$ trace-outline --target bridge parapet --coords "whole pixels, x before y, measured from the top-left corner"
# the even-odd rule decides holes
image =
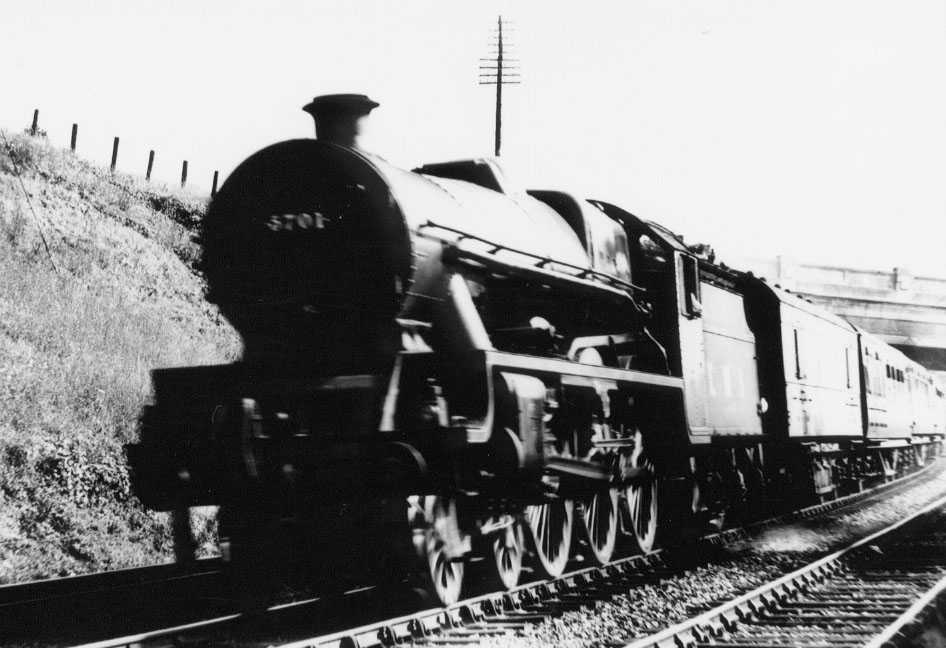
[[[749,259],[741,261],[738,266],[819,304],[899,348],[907,355],[937,373],[946,383],[946,277],[915,276],[906,268],[895,268],[891,271],[863,269],[826,265],[796,263],[782,256],[773,259]]]

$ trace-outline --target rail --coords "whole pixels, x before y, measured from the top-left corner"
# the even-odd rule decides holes
[[[806,566],[768,583],[711,610],[650,636],[626,644],[625,648],[684,648],[696,645],[704,645],[711,641],[715,645],[726,646],[725,635],[755,620],[766,620],[765,615],[800,593],[809,590],[835,576],[843,561],[860,548],[875,545],[879,540],[896,532],[906,525],[946,506],[946,495],[927,505],[918,511],[884,528]],[[946,582],[940,579],[930,592],[884,628],[883,632],[875,633],[870,645],[881,645],[915,617],[914,608],[924,609],[928,603],[926,599],[946,587]],[[814,625],[826,627],[842,625],[840,631],[848,630],[842,623],[858,617],[862,626],[870,626],[870,621],[876,617],[876,610],[868,608],[855,615],[834,615],[821,610]],[[870,601],[872,592],[863,590],[858,593],[858,602]],[[811,617],[798,614],[798,624],[811,622]],[[843,640],[833,637],[824,643],[839,643]],[[946,561],[942,573],[946,578]],[[876,581],[872,581],[872,589],[876,587]],[[799,645],[793,642],[784,645]],[[742,642],[735,645],[747,645]]]
[[[470,598],[448,607],[426,609],[333,633],[280,644],[267,642],[280,648],[341,648],[346,645],[364,648],[383,648],[410,641],[455,642],[464,637],[495,635],[518,629],[582,605],[580,592],[617,592],[639,583],[644,570],[667,569],[664,552],[660,550],[650,554],[625,557],[603,566],[579,569],[552,580],[541,580],[521,585],[509,591],[495,592]],[[911,482],[944,462],[932,461],[924,467],[902,477],[856,493],[737,528],[709,534],[698,541],[704,546],[722,546],[746,538],[748,531],[813,517],[847,506],[867,497]],[[79,648],[127,648],[197,632],[210,632],[240,620],[240,614],[88,644]],[[269,608],[273,612],[312,605],[317,598]],[[663,646],[673,644],[646,644]]]
[[[183,577],[190,577],[201,573],[216,572],[220,570],[222,563],[219,558],[206,558],[195,561],[192,565],[186,566],[176,563],[171,563],[116,570],[58,578],[46,579],[4,585],[0,586],[0,609],[24,605],[37,601],[45,601],[56,598],[72,597],[83,594],[126,587],[133,587],[148,583],[171,580]]]

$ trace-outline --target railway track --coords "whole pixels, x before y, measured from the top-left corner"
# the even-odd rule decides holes
[[[124,646],[206,646],[234,640],[250,645],[281,645],[287,648],[382,647],[408,643],[428,645],[451,645],[476,642],[493,637],[512,637],[543,621],[608,600],[641,585],[657,583],[681,570],[673,555],[658,551],[652,554],[627,557],[604,566],[579,569],[554,580],[528,583],[507,592],[494,592],[468,599],[450,607],[414,611],[357,627],[345,626],[345,620],[354,621],[353,610],[385,610],[378,598],[382,594],[367,589],[336,598],[313,599],[271,608],[264,626],[280,629],[273,631],[239,630],[249,620],[236,615],[229,615],[201,622],[146,632],[88,645],[84,648],[120,648]],[[858,493],[740,528],[727,530],[704,537],[691,549],[693,553],[709,553],[765,528],[823,515],[901,486],[905,487],[921,476],[942,467],[944,461],[938,461],[898,480]],[[305,630],[286,630],[294,624],[284,622],[289,617],[297,617],[303,628],[321,627],[323,634],[317,637],[305,636]],[[338,631],[320,621],[330,619]],[[326,613],[325,606],[335,608],[335,613]]]
[[[946,497],[942,497],[906,518],[817,561],[712,610],[657,634],[629,644],[626,648],[680,648],[684,647],[775,648],[790,646],[813,648],[844,648],[910,645],[922,627],[925,613],[946,589]]]
[[[103,632],[126,632],[137,624],[160,622],[175,617],[186,617],[187,611],[184,606],[174,603],[184,597],[191,599],[191,614],[206,613],[206,608],[198,610],[193,602],[220,594],[223,584],[222,562],[218,559],[200,559],[192,565],[166,564],[0,586],[0,631],[5,636],[56,640],[58,634],[73,638],[101,636]],[[68,629],[63,629],[49,619],[69,618],[73,621]],[[168,600],[161,610],[155,610],[154,601]]]
[[[150,583],[178,579],[213,572],[219,572],[222,563],[218,558],[198,560],[192,568],[182,568],[177,562],[136,568],[123,569],[65,577],[37,580],[0,586],[0,611],[40,600],[48,600],[82,594],[89,594]]]

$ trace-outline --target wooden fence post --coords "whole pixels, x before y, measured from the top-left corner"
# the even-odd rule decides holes
[[[110,168],[110,170],[113,174],[116,168],[118,152],[119,144],[119,137],[114,137],[112,154]]]
[[[187,175],[188,163],[185,159],[182,166],[181,185],[182,189],[186,185]]]
[[[36,136],[38,129],[38,125],[39,111],[38,109],[34,109],[33,117],[30,132],[31,136]]]
[[[71,139],[70,148],[72,153],[75,153],[76,149],[77,138],[77,134],[78,126],[76,122],[72,126]]]
[[[214,197],[217,191],[218,181],[218,170],[214,170],[211,192],[211,197]]]
[[[146,181],[150,181],[153,165],[155,153],[154,150],[150,150],[149,155],[146,173]]]

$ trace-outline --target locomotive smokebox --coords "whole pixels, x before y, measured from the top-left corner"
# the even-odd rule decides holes
[[[317,96],[302,109],[312,115],[315,121],[316,135],[319,140],[352,148],[358,148],[358,137],[361,132],[361,121],[380,104],[361,94],[333,94]]]
[[[400,346],[400,332],[395,320],[411,278],[412,248],[407,225],[386,183],[368,157],[356,149],[320,140],[306,139],[277,143],[251,156],[232,173],[211,203],[203,223],[204,267],[210,295],[244,339],[244,360],[287,367],[296,366],[321,374],[376,373],[390,366]]]

